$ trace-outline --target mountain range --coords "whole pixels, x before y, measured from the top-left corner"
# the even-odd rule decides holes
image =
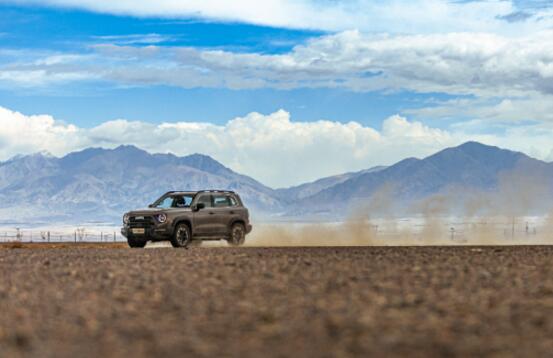
[[[272,189],[250,177],[235,172],[209,156],[197,154],[181,157],[170,154],[152,154],[133,146],[121,146],[114,149],[91,148],[69,154],[60,158],[43,153],[15,157],[0,164],[0,223],[74,223],[99,221],[117,224],[123,212],[133,208],[143,207],[168,190],[228,189],[237,191],[257,218],[294,218],[312,216],[342,217],[354,203],[368,201],[385,187],[391,187],[388,200],[405,205],[448,191],[464,192],[473,191],[492,192],[500,190],[503,175],[515,169],[539,178],[550,189],[553,185],[553,164],[534,159],[524,154],[474,142],[469,142],[456,147],[448,148],[423,159],[409,158],[387,167],[375,167],[360,171],[333,176],[290,188]]]

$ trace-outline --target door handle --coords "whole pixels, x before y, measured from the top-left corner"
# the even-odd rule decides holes
[[[216,213],[213,212],[209,212],[210,215],[214,215]]]
[[[230,214],[234,214],[235,212],[234,211],[230,211]]]

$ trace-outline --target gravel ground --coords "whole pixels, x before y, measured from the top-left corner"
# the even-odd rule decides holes
[[[553,247],[400,247],[396,248],[358,247],[327,248],[210,248],[134,250],[126,249],[67,248],[52,250],[13,249],[0,251],[0,356],[66,357],[157,356],[236,356],[314,357],[383,355],[390,356],[545,356],[553,353]]]

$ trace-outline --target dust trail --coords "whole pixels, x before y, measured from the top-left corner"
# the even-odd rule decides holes
[[[314,223],[296,223],[263,225],[252,235],[252,239],[249,244],[255,246],[356,246],[383,245],[386,243],[378,236],[378,226],[372,220],[372,215],[385,215],[388,219],[382,222],[384,227],[393,226],[394,220],[390,217],[393,207],[393,185],[389,183],[375,191],[371,197],[358,201],[349,213],[344,221],[331,223],[326,222]]]
[[[440,193],[418,201],[412,201],[406,211],[399,210],[407,204],[398,198],[400,191],[395,183],[388,183],[377,190],[368,198],[359,198],[343,222],[326,222],[301,224],[297,223],[264,225],[258,226],[248,243],[253,246],[337,246],[364,245],[454,245],[459,244],[482,245],[513,244],[553,244],[553,230],[552,179],[546,170],[538,171],[518,166],[512,170],[501,173],[495,190],[483,191],[451,187]],[[393,214],[406,212],[409,219],[402,220]],[[540,214],[548,212],[547,216]]]
[[[471,236],[471,240],[484,244],[508,243],[512,244],[527,243],[542,243],[547,242],[547,238],[542,235],[546,232],[537,232],[536,226],[542,223],[533,223],[534,231],[529,226],[528,217],[540,213],[547,212],[550,207],[551,189],[551,178],[544,172],[534,170],[530,171],[522,166],[517,166],[513,170],[501,173],[498,180],[498,190],[490,193],[480,193],[481,198],[487,198],[480,210],[483,214],[477,218],[479,222]]]
[[[443,216],[446,215],[450,206],[450,199],[448,195],[434,195],[422,202],[420,211],[421,211],[424,218],[424,225],[421,233],[420,234],[420,242],[427,245],[435,245],[440,244],[440,240],[447,236],[447,231],[444,223]]]

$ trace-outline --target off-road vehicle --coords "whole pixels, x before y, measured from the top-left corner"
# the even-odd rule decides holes
[[[250,232],[252,228],[249,222],[249,213],[238,194],[232,191],[216,190],[204,190],[195,192],[187,191],[171,191],[164,194],[146,209],[131,211],[124,214],[121,232],[127,239],[129,246],[133,248],[143,248],[148,241],[158,241],[169,240],[173,247],[186,247],[191,244],[201,243],[202,240],[227,240],[230,245],[236,246],[244,244],[246,234]]]

